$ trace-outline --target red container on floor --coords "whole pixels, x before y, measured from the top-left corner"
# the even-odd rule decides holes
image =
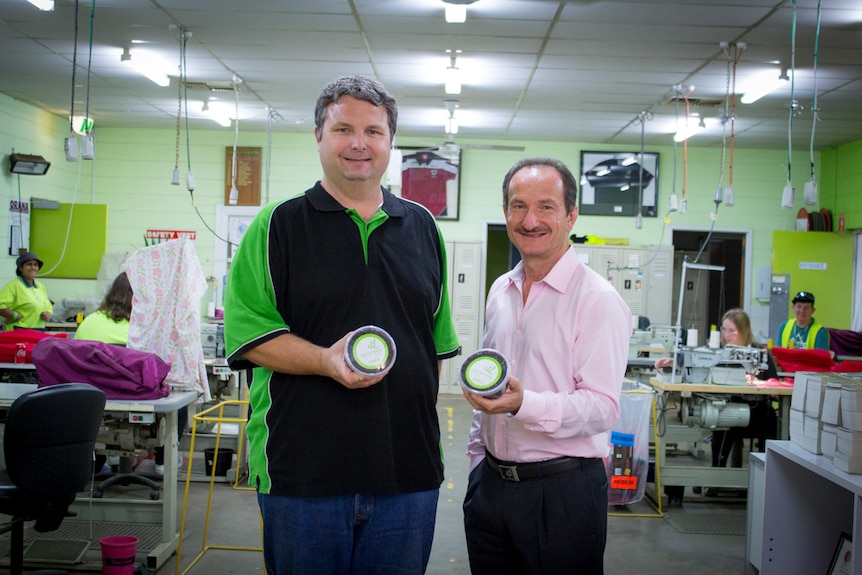
[[[100,540],[103,568],[103,575],[133,575],[134,571],[136,547],[139,539],[133,536],[118,535],[104,537]]]

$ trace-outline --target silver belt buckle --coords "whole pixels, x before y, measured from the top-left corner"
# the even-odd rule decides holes
[[[517,471],[517,466],[498,465],[501,476],[505,479],[517,482],[519,482],[520,478]]]

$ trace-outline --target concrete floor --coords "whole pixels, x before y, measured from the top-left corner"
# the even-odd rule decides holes
[[[708,498],[688,492],[682,505],[664,509],[665,517],[648,517],[657,513],[646,499],[630,506],[613,506],[609,511],[609,534],[605,557],[605,571],[609,574],[630,574],[697,573],[701,575],[745,573],[745,537],[741,535],[709,535],[682,533],[673,527],[672,519],[691,515],[728,518],[745,523],[745,500],[738,498]],[[460,575],[469,573],[461,507],[467,479],[468,461],[464,453],[471,419],[471,409],[462,396],[446,395],[439,398],[438,407],[445,459],[445,479],[440,492],[435,540],[427,573],[431,575]],[[233,489],[229,483],[215,483],[206,545],[244,547],[260,547],[260,526],[257,502],[253,491]],[[205,482],[191,482],[179,559],[181,572],[187,568],[202,549],[209,484]],[[264,573],[261,552],[212,549],[204,553],[188,574],[224,575]],[[177,573],[176,554],[157,571],[160,575]],[[185,475],[182,471],[178,490],[180,514],[182,510]]]
[[[645,500],[630,506],[613,507],[609,511],[609,538],[605,556],[606,574],[629,574],[697,573],[703,575],[744,573],[745,537],[740,535],[704,535],[680,533],[668,521],[674,515],[713,513],[732,514],[736,519],[745,520],[745,500],[706,498],[687,493],[683,505],[664,509],[666,518],[633,516],[657,514],[655,509]],[[461,396],[446,395],[440,397],[438,404],[446,467],[444,483],[441,487],[435,540],[427,573],[431,575],[461,575],[469,573],[461,507],[467,479],[468,460],[464,454],[471,416],[469,405]],[[232,490],[228,485],[218,483],[215,487],[207,544],[212,545],[260,546],[260,534],[256,500],[253,492]],[[260,552],[209,550],[188,573],[248,574],[264,572]],[[184,570],[201,549],[203,524],[208,490],[208,484],[192,483],[188,509],[193,510],[187,517],[180,562]],[[176,564],[173,558],[158,573],[174,573]]]

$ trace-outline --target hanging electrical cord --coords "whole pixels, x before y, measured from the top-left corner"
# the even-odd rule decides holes
[[[790,105],[788,123],[788,145],[787,168],[787,181],[783,191],[781,204],[782,208],[792,208],[795,202],[795,190],[792,184],[792,132],[793,118],[800,110],[798,102],[795,99],[795,54],[796,34],[797,12],[797,0],[793,0],[792,24],[791,37],[791,59],[790,76],[791,88]]]
[[[723,184],[725,164],[727,149],[727,125],[730,119],[729,114],[732,58],[725,47],[725,52],[728,56],[726,67],[726,82],[724,103],[724,107],[721,112],[722,141],[719,168],[718,183],[713,201],[717,205],[722,202],[723,194]]]
[[[284,118],[276,111],[268,107],[267,110],[267,147],[265,161],[265,191],[264,206],[270,202],[270,179],[271,167],[272,145],[272,129],[274,120],[283,122]]]
[[[183,83],[184,116],[185,120],[186,147],[187,149],[187,175],[186,180],[187,188],[191,195],[194,204],[193,193],[195,186],[195,181],[191,167],[190,144],[190,140],[189,127],[187,81]],[[182,37],[181,60],[181,65],[187,77],[187,62],[186,58],[187,44],[187,39],[191,36],[191,32],[183,31]]]
[[[266,137],[266,152],[264,169],[265,171],[265,190],[264,205],[269,204],[270,192],[271,155],[272,147],[272,129],[274,112],[271,108],[267,108]]]
[[[678,199],[676,193],[678,165],[677,167],[678,151],[678,141],[673,137],[673,164],[672,187],[672,191],[668,201],[668,211],[664,218],[666,224],[670,223],[668,217],[670,213],[678,210]],[[674,95],[675,129],[678,129],[679,123],[679,102],[682,92],[682,86],[678,84],[673,86]]]
[[[67,161],[77,161],[77,141],[74,129],[74,111],[77,59],[78,34],[79,30],[78,22],[79,12],[79,0],[75,0],[74,21],[74,34],[73,57],[72,75],[71,96],[69,125],[70,129],[69,135],[64,141],[64,149]]]
[[[735,115],[736,93],[735,89],[737,65],[746,47],[746,43],[738,43],[732,46],[733,61],[731,74],[730,103],[729,119],[730,123],[730,143],[728,165],[728,186],[723,190],[724,202],[728,207],[734,206],[733,183],[733,165],[735,138]]]
[[[90,83],[93,48],[94,17],[95,13],[95,0],[91,0],[91,4],[89,38],[89,46],[87,70],[85,108],[85,116],[83,122],[85,123],[81,127],[88,137],[90,134],[89,112],[90,94]]]
[[[712,234],[713,234],[718,213],[719,203],[716,204],[715,212],[711,216],[711,224],[706,238],[703,243],[694,260],[689,263],[698,263],[703,252],[706,246],[710,243]]]
[[[647,121],[650,121],[654,118],[652,112],[646,111],[641,111],[633,122],[634,125],[640,125],[641,130],[640,139],[639,166],[639,178],[638,195],[637,212],[635,220],[635,225],[636,229],[641,229],[643,224],[643,218],[642,214],[643,208],[643,200],[644,150],[644,143],[645,125]]]
[[[181,52],[180,59],[181,75],[179,81],[182,86],[180,108],[182,108],[184,117],[187,155],[187,174],[186,181],[193,209],[207,230],[217,239],[229,244],[230,242],[219,236],[215,230],[208,224],[198,209],[194,196],[195,182],[191,166],[188,102],[187,85],[187,62],[186,55],[188,38],[192,36],[192,32],[185,30],[181,30]],[[176,161],[177,165],[176,170],[178,179],[179,154],[177,150]],[[180,122],[178,118],[177,141],[179,143]],[[179,150],[179,144],[176,149]]]
[[[231,187],[229,195],[229,205],[237,205],[239,192],[236,186],[237,158],[237,151],[239,132],[239,92],[237,88],[238,78],[234,75],[232,85],[235,97],[234,132],[234,139],[232,153],[232,166]]]
[[[678,207],[678,213],[685,214],[687,210],[687,194],[688,172],[688,160],[687,156],[688,142],[688,138],[683,143],[683,181],[680,201]],[[683,94],[683,99],[685,103],[685,113],[686,127],[688,124],[690,113],[690,103],[687,96],[693,91],[693,87],[689,87],[688,91]]]
[[[183,102],[183,88],[186,83],[184,68],[184,54],[185,30],[180,29],[180,41],[179,45],[180,49],[178,68],[177,103],[178,101],[177,110],[176,139],[175,148],[175,164],[172,176],[171,184],[179,186],[179,166],[180,148]]]
[[[816,204],[818,200],[818,196],[815,175],[814,148],[814,144],[816,125],[819,120],[819,109],[817,101],[817,72],[819,49],[819,43],[821,19],[821,1],[818,0],[813,64],[813,95],[811,113],[812,111],[812,123],[810,143],[809,147],[810,159],[810,180],[805,184],[803,196],[805,204],[810,205]]]

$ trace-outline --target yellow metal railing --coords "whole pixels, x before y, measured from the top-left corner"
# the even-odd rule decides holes
[[[244,433],[248,407],[248,400],[225,400],[193,416],[194,424],[192,429],[181,519],[180,532],[176,557],[176,564],[175,575],[186,575],[194,566],[209,550],[250,551],[262,552],[263,547],[247,547],[216,545],[207,545],[207,540],[216,470],[216,465],[218,458],[222,427],[222,423],[238,423],[237,467],[241,467],[243,449],[244,445]],[[214,459],[209,478],[209,492],[206,509],[205,522],[202,537],[201,550],[188,566],[180,574],[181,554],[191,478],[192,462],[195,446],[197,423],[212,422],[217,423],[217,430],[214,451]],[[226,417],[224,413],[225,407],[233,405],[240,406],[241,414],[237,417]],[[249,487],[238,487],[240,473],[236,472],[232,486],[236,490],[254,490]],[[262,536],[262,518],[260,522]],[[212,415],[216,410],[218,415]]]

